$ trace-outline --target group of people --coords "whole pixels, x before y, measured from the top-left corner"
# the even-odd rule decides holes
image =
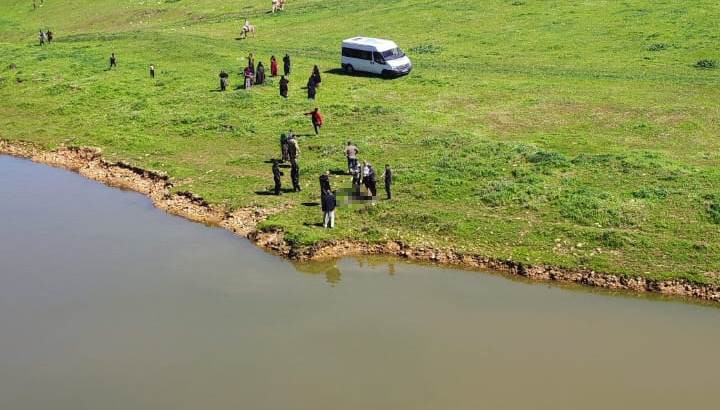
[[[38,37],[39,43],[40,46],[44,46],[47,43],[51,43],[53,39],[53,32],[50,30],[44,31],[40,30],[39,33]]]
[[[360,165],[358,158],[360,151],[352,142],[348,141],[345,150],[347,160],[348,172],[352,177],[353,199],[360,200],[374,200],[377,195],[377,178],[375,168],[367,161],[363,161]],[[275,195],[282,195],[282,178],[284,174],[280,168],[280,164],[286,162],[290,163],[293,192],[298,192],[302,191],[300,184],[300,172],[299,161],[300,149],[296,134],[291,130],[286,133],[281,134],[280,140],[281,158],[272,160],[272,170],[274,182],[273,191]],[[319,176],[320,194],[320,203],[323,214],[323,228],[335,228],[335,211],[337,207],[337,200],[335,192],[332,187],[330,178],[331,174],[329,170]],[[384,171],[380,177],[384,182],[387,200],[392,200],[393,172],[389,164],[386,164]],[[363,185],[367,191],[367,194],[360,193]]]
[[[283,133],[280,138],[281,152],[281,159],[272,159],[273,164],[272,169],[274,181],[274,195],[281,195],[282,191],[282,181],[281,177],[284,175],[280,170],[280,164],[284,162],[289,162],[291,169],[291,179],[293,187],[293,192],[298,192],[302,191],[300,183],[299,162],[300,148],[296,136],[292,130],[289,130],[288,133]]]
[[[247,58],[247,64],[242,70],[244,80],[243,85],[244,89],[249,89],[256,85],[260,85],[266,83],[266,72],[264,64],[261,62],[255,63],[255,58],[251,52]],[[285,54],[283,58],[283,69],[284,75],[281,76],[280,83],[280,95],[287,98],[288,94],[288,80],[284,77],[289,76],[291,69],[291,60],[289,55]],[[224,69],[219,74],[221,91],[226,91],[229,84],[229,74]],[[270,59],[270,76],[274,77],[278,76],[278,61],[273,54]]]
[[[358,158],[360,151],[351,141],[348,141],[345,150],[348,172],[352,177],[352,182],[354,195],[359,198],[366,197],[360,193],[361,186],[365,186],[371,199],[377,197],[377,178],[375,169],[370,162],[364,161],[360,164]],[[389,164],[386,164],[384,171],[380,177],[384,180],[387,201],[392,198],[393,172]]]

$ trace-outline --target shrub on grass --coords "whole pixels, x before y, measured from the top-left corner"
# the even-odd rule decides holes
[[[715,224],[720,224],[720,202],[712,202],[708,205],[707,210],[708,216],[710,217],[711,221]]]
[[[415,54],[438,54],[442,52],[444,48],[431,44],[428,43],[422,44],[411,48],[408,50]]]
[[[694,67],[702,69],[712,69],[716,68],[718,64],[715,60],[706,59],[702,59],[697,61],[694,65]]]
[[[653,52],[665,50],[669,48],[669,45],[665,43],[656,43],[647,47],[647,50]]]

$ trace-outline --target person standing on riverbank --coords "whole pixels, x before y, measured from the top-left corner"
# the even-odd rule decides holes
[[[381,177],[384,179],[385,190],[387,195],[386,199],[391,201],[392,197],[393,172],[389,164],[385,164],[385,169]]]
[[[373,199],[376,195],[376,176],[375,171],[371,164],[365,161],[363,164],[363,183],[368,190]]]
[[[274,182],[274,195],[281,195],[281,177],[284,175],[281,171],[279,167],[279,161],[275,159],[272,160],[273,163],[272,170]]]
[[[319,178],[320,187],[321,195],[322,197],[322,193],[326,191],[332,191],[332,189],[330,181],[330,171],[328,170],[321,174]]]
[[[327,190],[322,193],[321,199],[321,207],[324,214],[323,223],[323,228],[331,228],[331,229],[335,227],[335,209],[337,204],[335,194],[331,190]]]
[[[296,192],[300,192],[302,191],[299,180],[300,174],[299,169],[299,165],[297,159],[290,160],[291,164],[291,178],[293,186],[293,191]]]

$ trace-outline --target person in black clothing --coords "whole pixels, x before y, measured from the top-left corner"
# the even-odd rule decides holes
[[[288,140],[287,135],[288,134],[282,133],[280,137],[281,157],[281,161],[284,162],[289,160],[288,145],[287,138]]]
[[[275,159],[273,159],[273,164],[272,169],[274,181],[274,194],[277,195],[281,195],[281,178],[284,174],[280,171],[279,165],[279,161]]]
[[[115,53],[111,53],[110,62],[110,68],[117,67],[117,62],[116,58]]]
[[[331,190],[327,190],[322,192],[321,197],[321,207],[324,214],[323,223],[323,228],[334,228],[335,224],[335,209],[337,205],[335,194]]]
[[[220,75],[219,73],[220,83],[220,90],[225,92],[228,84],[228,79],[229,75],[228,74],[225,70],[221,70]]]
[[[155,67],[152,63],[149,68],[149,70],[151,78],[155,78]]]
[[[53,32],[49,30],[48,30],[46,34],[48,42],[49,43],[51,43],[53,39]]]
[[[376,178],[375,171],[371,164],[367,162],[368,171],[364,178],[364,183],[366,187],[369,191],[372,197],[376,197]]]
[[[255,75],[256,76],[255,80],[255,84],[258,85],[263,84],[265,81],[265,72],[264,65],[260,61],[257,66],[257,69]]]
[[[385,170],[382,176],[384,179],[385,186],[385,190],[387,195],[387,200],[393,199],[392,198],[392,192],[393,176],[393,172],[389,164],[385,164]]]
[[[332,191],[331,185],[330,182],[330,171],[326,171],[326,172],[322,174],[319,178],[321,194],[322,196],[322,193],[328,191]]]
[[[290,57],[288,54],[284,54],[286,55],[283,57],[284,70],[284,74],[285,76],[289,76],[291,72],[291,62]]]
[[[308,99],[314,100],[316,95],[316,84],[314,78],[311,76],[308,81],[307,86]]]
[[[293,186],[293,190],[294,192],[298,192],[302,191],[299,180],[299,166],[297,160],[298,159],[292,159],[291,162],[291,178]]]
[[[312,70],[311,78],[313,78],[316,87],[319,87],[321,82],[321,76],[320,71],[317,65],[314,65],[313,72]]]
[[[280,91],[280,95],[285,98],[288,98],[288,92],[289,86],[288,88],[289,81],[284,77],[286,76],[281,76],[281,78],[279,82]]]

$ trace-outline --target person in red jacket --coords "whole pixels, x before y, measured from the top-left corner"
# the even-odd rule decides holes
[[[278,64],[276,59],[274,55],[272,55],[270,60],[271,62],[271,75],[272,77],[276,77],[278,74]]]
[[[318,135],[320,127],[322,126],[324,121],[323,117],[319,111],[319,108],[316,107],[313,111],[305,113],[304,115],[308,115],[311,116],[311,120],[314,128],[315,134]]]

